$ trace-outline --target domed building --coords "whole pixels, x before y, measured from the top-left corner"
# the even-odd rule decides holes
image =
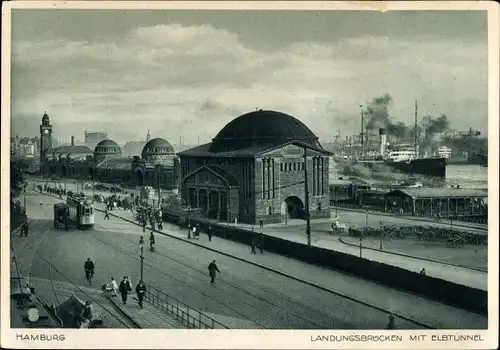
[[[307,159],[307,168],[309,199],[309,214],[312,219],[330,217],[328,191],[328,157],[332,154],[322,148],[316,135],[304,124],[290,115],[270,110],[258,110],[238,117],[226,125],[211,142],[179,153],[181,170],[181,191],[183,200],[190,208],[199,208],[202,214],[208,218],[233,222],[236,219],[241,222],[252,224],[285,222],[289,219],[305,219],[305,169],[304,160]]]
[[[107,139],[101,141],[95,146],[94,151],[94,160],[98,163],[105,160],[122,157],[122,152],[120,146],[115,142],[111,140]]]
[[[175,153],[174,149],[168,141],[162,138],[155,138],[146,143],[146,144],[143,148],[141,155],[142,159],[148,162],[158,164],[164,164],[171,163],[175,157]]]
[[[99,142],[95,147],[93,151],[85,145],[74,145],[74,137],[71,138],[71,145],[52,148],[52,127],[48,115],[44,114],[40,127],[41,141],[41,172],[44,177],[69,177],[77,179],[83,183],[92,180],[109,184],[132,186],[140,186],[147,185],[169,190],[178,188],[179,178],[179,164],[173,148],[166,139],[158,138],[149,140],[149,131],[141,156],[124,157],[121,148],[115,141],[107,139]]]

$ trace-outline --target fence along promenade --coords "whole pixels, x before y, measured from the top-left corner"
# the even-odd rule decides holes
[[[176,316],[176,318],[190,327],[200,329],[230,329],[227,326],[219,322],[199,311],[190,307],[177,299],[168,295],[165,293],[147,284],[147,289],[144,300],[148,302],[164,311],[168,312]]]

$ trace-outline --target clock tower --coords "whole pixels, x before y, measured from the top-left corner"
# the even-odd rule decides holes
[[[45,112],[42,118],[42,123],[40,126],[40,173],[43,174],[44,162],[44,157],[47,150],[52,147],[52,126],[50,123],[49,117],[46,112]]]

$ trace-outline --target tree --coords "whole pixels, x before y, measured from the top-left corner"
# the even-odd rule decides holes
[[[17,197],[23,189],[25,184],[25,176],[23,170],[25,167],[21,162],[11,161],[10,166],[10,190],[11,198]]]

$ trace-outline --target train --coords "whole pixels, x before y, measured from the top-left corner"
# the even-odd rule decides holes
[[[93,228],[95,222],[93,202],[90,201],[83,196],[74,195],[72,196],[68,196],[66,204],[68,205],[69,209],[69,220],[70,224],[75,226],[79,229],[86,229]]]

